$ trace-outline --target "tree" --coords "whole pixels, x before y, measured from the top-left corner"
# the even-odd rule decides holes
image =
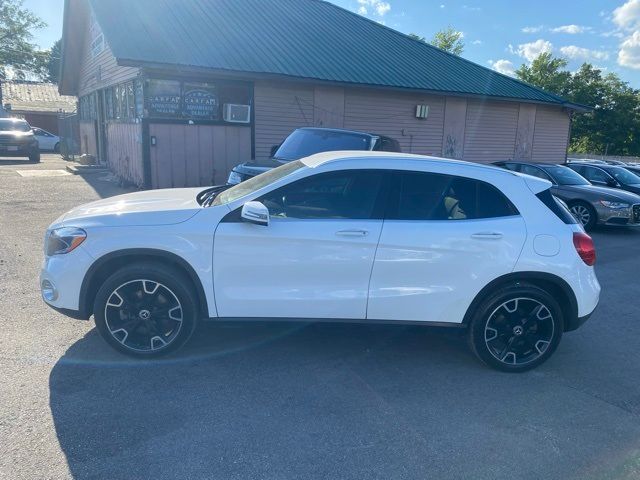
[[[425,42],[426,44],[426,38],[418,35],[414,33],[409,33],[408,35],[409,37],[419,41]]]
[[[530,66],[522,65],[516,72],[517,77],[526,82],[562,96],[571,102],[594,108],[590,113],[578,113],[573,116],[570,143],[570,150],[577,153],[589,153],[629,155],[640,155],[640,91],[634,89],[620,79],[616,74],[612,73],[603,76],[602,71],[585,62],[576,73],[565,70],[567,63],[565,59],[553,57],[550,53],[541,53]]]
[[[554,58],[550,52],[544,52],[534,59],[530,66],[523,64],[515,73],[519,79],[553,93],[560,95],[566,95],[571,79],[571,72],[564,70],[568,62],[562,58]]]
[[[59,74],[61,59],[61,38],[54,43],[51,49],[47,53],[47,80],[53,83],[58,83],[59,78]]]
[[[0,0],[0,81],[11,75],[22,80],[29,74],[44,76],[46,52],[39,51],[37,46],[33,42],[33,31],[44,27],[45,23],[36,15],[28,9],[24,8],[22,0]]]
[[[454,29],[454,28],[450,26],[445,29],[437,32],[435,34],[429,43],[443,50],[458,56],[463,53],[465,45],[463,41],[463,33]]]

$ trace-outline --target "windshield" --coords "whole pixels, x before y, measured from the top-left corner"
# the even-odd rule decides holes
[[[274,159],[278,160],[287,161],[295,160],[321,152],[345,150],[370,150],[371,136],[354,133],[326,130],[298,129],[289,135],[275,153]]]
[[[640,184],[640,177],[634,173],[622,167],[611,167],[607,168],[607,172],[611,174],[616,180],[622,184],[629,185]]]
[[[556,165],[558,166],[546,166],[543,168],[548,174],[552,176],[555,181],[558,185],[590,185],[590,183],[583,177],[576,172],[571,169],[567,167]]]
[[[0,119],[0,131],[10,131],[29,132],[31,129],[30,125],[24,120],[6,119]]]
[[[288,175],[304,167],[304,163],[300,161],[294,161],[268,171],[236,185],[220,193],[213,201],[210,205],[220,205],[232,202],[242,197],[250,194]]]

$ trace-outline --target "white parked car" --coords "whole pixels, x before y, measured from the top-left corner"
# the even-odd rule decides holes
[[[60,137],[42,129],[37,127],[33,127],[32,129],[36,139],[37,139],[40,151],[52,151],[56,153],[60,151]]]
[[[49,305],[78,319],[93,316],[103,338],[119,351],[138,357],[150,357],[174,351],[188,340],[200,319],[258,318],[405,323],[467,329],[472,349],[489,366],[508,371],[523,371],[541,364],[553,354],[564,332],[578,328],[591,314],[598,303],[600,288],[594,272],[595,253],[592,241],[564,206],[550,194],[551,182],[498,168],[445,159],[379,152],[330,152],[296,160],[232,187],[154,190],[113,197],[77,207],[56,220],[47,231],[41,281],[42,296]]]

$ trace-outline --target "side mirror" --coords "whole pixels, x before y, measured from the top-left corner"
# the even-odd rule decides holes
[[[241,212],[241,218],[245,221],[258,225],[264,226],[268,226],[270,217],[269,212],[266,206],[260,202],[256,201],[249,201],[243,205]]]
[[[274,157],[278,149],[280,148],[281,144],[276,144],[278,145],[272,145],[270,151],[270,157]]]

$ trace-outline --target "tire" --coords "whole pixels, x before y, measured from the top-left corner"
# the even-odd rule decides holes
[[[160,264],[148,263],[140,263],[121,268],[107,278],[97,292],[93,310],[96,327],[107,343],[117,350],[127,355],[139,358],[152,358],[162,356],[179,349],[189,340],[196,326],[200,309],[190,279],[180,271]]]
[[[60,144],[59,142],[54,145],[54,147],[53,152],[56,153],[60,153]]]
[[[578,201],[576,202],[572,202],[569,206],[571,212],[578,221],[582,224],[586,231],[589,231],[593,229],[597,223],[598,220],[596,211],[591,205],[585,202]]]
[[[40,152],[38,151],[39,152],[34,152],[29,155],[29,161],[35,163],[40,163],[41,159],[40,156]]]
[[[495,369],[507,372],[519,373],[532,369],[543,363],[553,354],[560,342],[564,328],[564,321],[561,308],[556,300],[545,290],[529,284],[516,284],[503,287],[484,300],[473,315],[468,333],[471,350],[485,364]]]

